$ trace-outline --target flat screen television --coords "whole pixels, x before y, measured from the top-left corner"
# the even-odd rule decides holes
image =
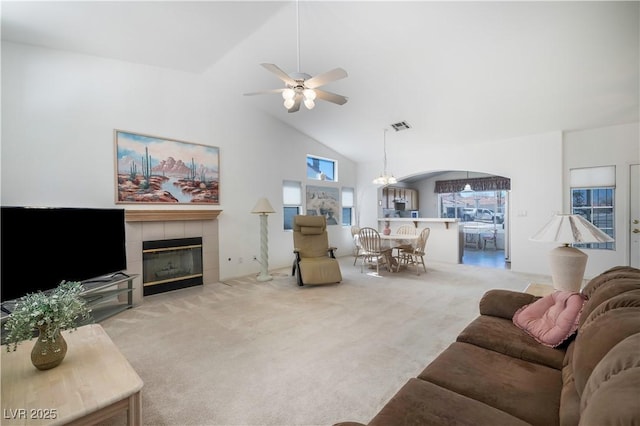
[[[3,302],[15,299],[30,293],[52,289],[62,281],[86,281],[94,278],[116,273],[126,269],[125,226],[124,209],[8,207],[2,205],[0,213],[1,265],[1,290],[0,297]]]

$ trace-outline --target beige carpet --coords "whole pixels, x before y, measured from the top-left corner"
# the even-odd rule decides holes
[[[131,363],[143,380],[143,421],[145,425],[327,425],[346,420],[367,422],[410,377],[414,377],[436,356],[451,343],[466,324],[478,315],[478,300],[487,289],[498,288],[523,290],[529,282],[541,282],[544,277],[502,270],[430,262],[427,271],[419,276],[409,271],[377,276],[352,265],[353,257],[340,258],[343,278],[342,284],[298,287],[287,269],[273,272],[274,281],[259,283],[252,277],[146,297],[143,304],[102,322],[104,328]],[[116,416],[104,425],[126,425],[125,416]]]

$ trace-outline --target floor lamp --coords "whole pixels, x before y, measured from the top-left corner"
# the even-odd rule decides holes
[[[261,271],[257,278],[258,281],[262,282],[272,280],[272,278],[268,273],[268,221],[268,213],[275,213],[275,211],[269,202],[267,198],[260,198],[250,213],[260,215],[260,231],[261,267]]]
[[[540,230],[531,239],[532,241],[561,243],[562,245],[551,250],[549,254],[549,258],[553,287],[557,290],[579,292],[581,287],[588,257],[585,253],[574,247],[568,246],[572,244],[595,243],[611,242],[615,240],[578,214],[557,214]]]

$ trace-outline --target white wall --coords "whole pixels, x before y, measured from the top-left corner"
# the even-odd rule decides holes
[[[229,81],[236,78],[233,58],[228,58],[203,74],[194,74],[2,42],[2,205],[76,206],[109,207],[115,204],[113,134],[116,128],[221,147],[220,268],[222,279],[259,272],[259,265],[249,259],[259,254],[259,219],[249,212],[259,197],[267,196],[278,212],[269,216],[270,267],[283,267],[291,264],[292,237],[290,233],[282,231],[281,184],[283,179],[306,181],[304,162],[307,153],[339,160],[341,183],[333,185],[357,187],[358,222],[363,226],[377,226],[377,187],[369,182],[380,173],[380,162],[355,164],[308,137],[246,107],[246,100]],[[465,146],[425,144],[423,149],[393,150],[389,168],[400,178],[437,170],[470,170],[510,177],[512,184],[510,210],[512,270],[548,274],[546,254],[549,247],[528,240],[553,213],[567,210],[568,187],[565,178],[569,168],[613,163],[625,165],[638,159],[638,127],[634,125],[567,133],[565,142],[561,131]],[[614,254],[592,254],[588,274],[606,267],[626,263],[620,247]],[[331,241],[343,256],[352,251],[349,229],[333,225],[329,229]],[[624,202],[629,187],[621,167],[616,201]],[[130,209],[150,206],[124,205]],[[620,215],[626,210],[617,206]]]
[[[226,84],[233,76],[233,69],[226,69],[223,63],[203,74],[188,73],[3,42],[2,47],[2,205],[97,207],[113,207],[115,203],[114,153],[113,130],[119,129],[220,147],[221,194],[219,206],[179,206],[183,209],[219,208],[220,268],[221,279],[245,275],[260,271],[260,264],[251,260],[253,255],[260,257],[259,217],[249,213],[259,197],[267,196],[277,212],[269,216],[270,264],[272,268],[288,266],[292,261],[292,233],[282,231],[282,180],[287,179],[306,182],[306,154],[312,154],[339,160],[340,183],[327,185],[355,187],[355,164],[308,137],[264,115],[253,113],[241,103],[247,99]],[[352,245],[349,229],[331,225],[330,238],[341,254],[351,253]],[[121,207],[156,209],[176,207],[161,205],[127,205]]]

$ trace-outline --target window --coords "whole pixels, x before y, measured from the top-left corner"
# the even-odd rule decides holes
[[[300,181],[285,181],[283,183],[283,202],[284,230],[292,230],[293,226],[293,217],[301,213],[302,199],[302,186]]]
[[[337,162],[334,160],[307,155],[307,179],[333,181],[337,181]]]
[[[447,218],[457,218],[464,222],[481,222],[501,225],[507,220],[506,213],[507,192],[511,189],[510,179],[499,176],[492,176],[476,178],[470,178],[460,179],[435,181],[435,190],[439,198],[440,217]]]
[[[342,226],[351,226],[353,221],[354,195],[354,189],[349,187],[342,187]]]
[[[614,218],[614,188],[572,188],[571,191],[572,206],[571,210],[573,214],[579,214],[607,234],[613,238],[615,237]],[[584,248],[607,249],[613,250],[616,247],[614,242],[606,243],[575,244],[574,246]]]
[[[574,169],[570,169],[571,203],[571,212],[582,216],[601,230],[613,238],[615,237],[615,166],[603,166],[601,167],[594,167]],[[575,244],[576,247],[615,250],[615,242],[602,243]]]
[[[464,251],[468,248],[475,250],[483,249],[489,241],[496,250],[505,250],[505,218],[507,191],[502,190],[490,191],[476,191],[472,190],[448,193],[439,193],[440,216],[444,218],[457,218],[463,231]]]
[[[440,209],[440,217],[445,218],[458,218],[463,222],[472,222],[493,223],[501,226],[505,222],[506,191],[472,191],[470,192],[464,192],[442,193],[438,194]]]

